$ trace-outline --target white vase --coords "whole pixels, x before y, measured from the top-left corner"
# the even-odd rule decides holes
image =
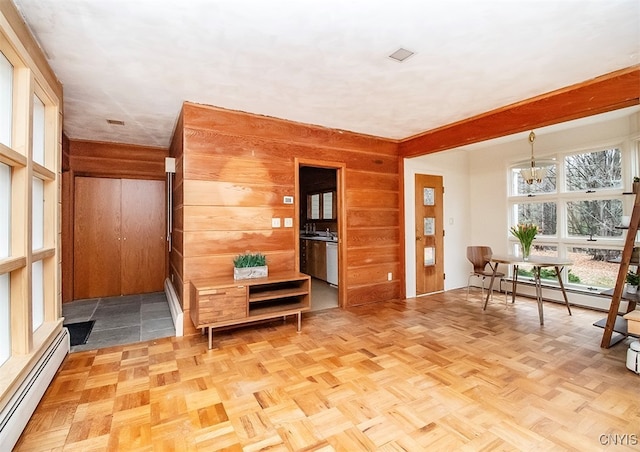
[[[626,284],[626,293],[631,294],[636,294],[638,289],[638,286],[630,285],[631,284]]]

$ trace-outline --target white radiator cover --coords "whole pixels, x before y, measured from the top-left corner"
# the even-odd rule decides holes
[[[176,333],[176,337],[180,337],[184,335],[183,313],[177,294],[174,287],[169,278],[166,278],[164,282],[165,294],[168,302]]]
[[[68,330],[64,327],[61,332],[57,335],[11,398],[8,403],[0,413],[0,451],[8,451],[12,450],[33,413],[65,357],[70,352],[70,340]]]

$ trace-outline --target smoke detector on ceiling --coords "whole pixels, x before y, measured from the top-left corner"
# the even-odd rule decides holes
[[[404,61],[413,55],[415,53],[411,51],[403,48],[400,48],[388,56],[390,58],[398,62],[402,62]]]

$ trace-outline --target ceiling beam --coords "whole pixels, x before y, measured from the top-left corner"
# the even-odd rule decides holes
[[[640,64],[538,96],[419,134],[401,141],[399,145],[399,156],[404,157],[415,157],[450,149],[512,134],[611,111],[640,104]]]

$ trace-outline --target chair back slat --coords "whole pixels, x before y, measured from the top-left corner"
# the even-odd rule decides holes
[[[467,246],[467,258],[472,264],[474,268],[474,272],[481,273],[485,270],[486,265],[490,262],[492,251],[490,247],[486,246]]]

